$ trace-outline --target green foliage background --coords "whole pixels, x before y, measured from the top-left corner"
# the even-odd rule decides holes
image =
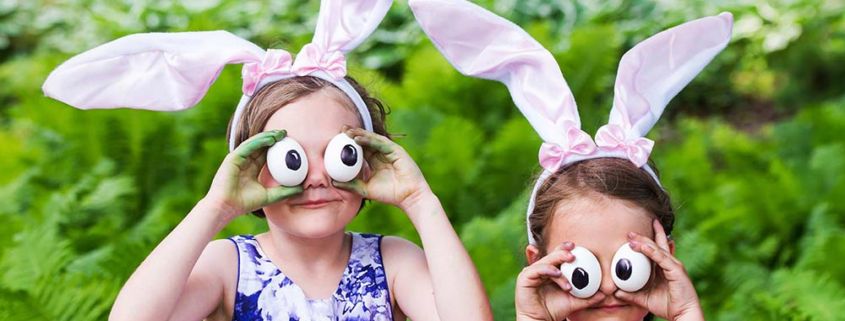
[[[522,25],[553,52],[575,94],[588,133],[604,123],[610,105],[616,65],[624,50],[655,32],[693,18],[729,10],[736,16],[735,34],[730,46],[669,105],[667,114],[650,136],[658,142],[653,155],[677,209],[678,256],[685,262],[710,320],[842,320],[845,302],[845,214],[845,4],[842,0],[714,1],[599,1],[485,0],[478,3]],[[105,320],[117,291],[136,266],[204,194],[226,150],[225,127],[240,94],[239,68],[227,67],[198,107],[185,112],[161,113],[132,110],[80,111],[44,97],[39,88],[50,70],[72,55],[125,34],[148,31],[230,30],[265,47],[298,48],[311,38],[318,1],[199,1],[13,0],[0,2],[0,240],[0,320]],[[523,212],[540,142],[500,84],[459,76],[422,35],[404,2],[398,2],[375,35],[350,57],[351,73],[392,107],[388,126],[417,161],[440,198],[479,269],[499,320],[513,319],[513,280],[524,263]],[[349,229],[395,235],[418,241],[412,225],[398,209],[371,203]],[[265,231],[264,221],[247,216],[235,220],[219,236]]]

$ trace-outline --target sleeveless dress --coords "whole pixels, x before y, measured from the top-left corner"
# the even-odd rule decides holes
[[[237,246],[239,261],[237,291],[235,299],[233,321],[274,320],[329,321],[392,320],[392,310],[387,281],[380,250],[382,235],[351,233],[352,239],[352,247],[349,260],[338,286],[331,298],[321,299],[308,299],[302,290],[277,267],[262,251],[256,239],[251,235],[241,235],[228,238]]]

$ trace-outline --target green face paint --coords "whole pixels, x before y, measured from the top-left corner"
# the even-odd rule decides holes
[[[367,138],[367,143],[366,145],[373,148],[379,152],[380,153],[385,154],[389,154],[394,152],[393,146],[393,142],[386,142],[379,140],[374,140]]]
[[[286,135],[286,130],[272,130],[257,134],[239,145],[234,151],[235,155],[246,158],[258,150],[264,147],[268,147],[283,139]]]
[[[267,190],[267,200],[268,204],[280,201],[287,198],[300,194],[304,189],[300,186],[288,187],[284,186],[280,186]]]

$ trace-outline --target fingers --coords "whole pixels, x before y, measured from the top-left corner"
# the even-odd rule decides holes
[[[574,261],[575,259],[574,255],[570,251],[574,248],[574,244],[570,242],[564,242],[556,247],[549,253],[545,256],[537,261],[535,264],[538,263],[554,265],[559,267],[561,264]]]
[[[246,159],[251,161],[245,166],[239,166],[244,174],[250,177],[258,177],[261,170],[267,162],[267,153],[257,153]]]
[[[646,292],[636,292],[632,293],[623,291],[622,290],[618,290],[614,292],[614,296],[619,299],[636,305],[644,308],[648,309],[648,296]]]
[[[362,179],[357,178],[349,182],[339,182],[332,179],[332,185],[339,188],[353,192],[366,198],[368,195],[366,183]]]
[[[574,243],[569,241],[565,241],[555,247],[552,251],[564,250],[569,251],[573,250],[575,248],[575,244]]]
[[[268,147],[283,139],[286,135],[286,130],[272,130],[268,131],[262,132],[251,137],[239,145],[232,153],[237,156],[240,160],[238,164],[240,164],[255,152],[263,148]]]
[[[548,264],[542,264],[538,262],[524,268],[522,272],[518,275],[517,283],[517,287],[528,287],[535,288],[540,286],[545,283],[549,279],[558,278],[562,276],[561,271],[555,266]]]
[[[575,311],[584,309],[597,304],[605,299],[607,295],[602,292],[596,292],[592,297],[581,299],[583,298],[571,297],[572,303],[572,310]]]
[[[536,279],[542,277],[543,279],[550,278],[559,286],[566,291],[571,290],[571,286],[565,277],[564,279],[559,267],[562,263],[574,261],[575,257],[569,251],[574,248],[574,244],[570,242],[564,242],[556,247],[548,254],[524,269],[520,276],[523,277],[523,274],[532,281],[531,284],[540,284],[533,282]]]
[[[685,275],[686,273],[681,262],[674,257],[666,250],[660,249],[656,243],[650,239],[646,237],[633,232],[629,232],[628,236],[630,243],[632,249],[645,255],[654,262],[658,264],[664,272],[664,276],[668,278],[681,276],[678,273]]]
[[[660,248],[666,251],[670,251],[668,238],[662,225],[656,218],[653,222],[653,226],[655,234],[655,241]]]
[[[289,187],[283,186],[276,186],[278,187],[268,188],[267,193],[268,203],[273,203],[290,197],[301,193],[304,189],[300,186]]]
[[[396,144],[385,137],[361,128],[345,128],[345,133],[355,140],[360,145],[372,148],[382,154],[389,154],[395,151]]]
[[[574,243],[570,242],[564,242],[555,247],[551,252],[534,263],[535,264],[553,266],[556,271],[557,271],[556,276],[550,279],[566,292],[572,289],[569,281],[562,274],[560,267],[563,263],[572,262],[576,259],[570,252],[574,247]]]

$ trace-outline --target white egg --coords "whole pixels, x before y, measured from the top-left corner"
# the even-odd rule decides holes
[[[617,251],[612,260],[611,271],[613,281],[618,288],[626,292],[634,292],[643,288],[650,278],[652,266],[651,261],[643,254],[635,251],[630,247],[629,243],[624,243]]]
[[[347,182],[356,178],[361,170],[363,162],[363,149],[351,138],[344,133],[340,133],[331,140],[326,148],[323,161],[327,172],[332,179],[339,182]]]
[[[268,149],[267,154],[267,163],[268,169],[271,175],[280,185],[287,186],[295,186],[299,185],[304,181],[308,171],[308,161],[304,150],[300,144],[290,137],[287,137],[277,142]]]
[[[560,268],[563,274],[569,281],[572,288],[570,292],[573,296],[580,298],[586,298],[595,294],[598,290],[600,286],[602,276],[601,268],[597,259],[590,251],[583,247],[577,246],[570,252],[576,257],[573,262],[562,264]]]

